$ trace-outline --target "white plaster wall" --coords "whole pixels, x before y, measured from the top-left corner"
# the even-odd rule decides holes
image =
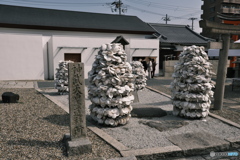
[[[82,61],[85,65],[85,78],[87,78],[87,74],[90,70],[95,57],[99,49],[93,49],[96,47],[100,47],[104,43],[109,43],[113,41],[117,36],[121,35],[131,44],[126,46],[125,50],[128,55],[128,61],[130,62],[132,58],[130,54],[132,49],[130,49],[135,47],[140,48],[145,48],[149,47],[158,49],[151,53],[149,49],[145,52],[141,53],[139,51],[134,54],[138,55],[149,56],[149,55],[158,57],[159,40],[149,40],[145,39],[145,35],[113,33],[81,32],[60,31],[44,30],[13,29],[9,28],[0,28],[0,35],[2,36],[0,39],[0,46],[2,51],[3,51],[0,55],[0,61],[2,66],[9,66],[10,68],[4,71],[8,73],[4,77],[0,75],[0,80],[5,80],[42,79],[54,79],[54,78],[59,61],[64,59],[64,53],[82,53]],[[21,67],[14,68],[16,66],[6,65],[8,64],[1,59],[7,59],[13,61],[10,57],[17,57],[22,63]],[[87,49],[82,52],[82,49],[75,47],[87,47]],[[14,64],[19,65],[20,61],[19,63],[15,58]],[[20,74],[27,69],[28,69],[28,73]],[[158,66],[156,72],[158,74]],[[15,71],[8,71],[13,69]],[[64,47],[61,49],[58,47]],[[27,61],[27,64],[23,63]],[[7,55],[3,53],[7,53]]]
[[[8,33],[0,33],[0,69],[1,67],[0,74],[0,80],[29,80],[44,79],[44,67],[43,60],[42,39],[42,35],[40,34],[32,34]]]

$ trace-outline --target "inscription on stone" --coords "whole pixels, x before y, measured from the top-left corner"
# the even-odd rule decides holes
[[[85,94],[84,89],[85,85],[84,78],[84,67],[83,63],[69,63],[68,69],[69,75],[69,103],[70,123],[70,134],[71,140],[75,140],[81,138],[87,137],[86,133],[87,131],[86,126],[85,107]]]

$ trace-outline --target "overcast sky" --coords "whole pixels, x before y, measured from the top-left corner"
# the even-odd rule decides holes
[[[122,14],[129,15],[133,15],[138,17],[142,20],[146,22],[157,23],[165,23],[163,18],[167,14],[171,20],[166,23],[170,24],[174,24],[187,25],[192,26],[192,21],[188,18],[198,18],[194,22],[194,31],[200,33],[201,29],[199,26],[200,15],[202,14],[201,6],[203,2],[202,0],[122,0],[124,7],[128,10]],[[118,14],[118,12],[112,12],[111,7],[111,3],[116,0],[55,0],[0,0],[0,4],[4,4],[13,5],[34,7],[43,8],[48,8],[66,10],[70,10],[88,12],[102,13],[113,14]]]

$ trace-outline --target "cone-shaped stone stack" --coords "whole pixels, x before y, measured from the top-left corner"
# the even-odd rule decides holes
[[[190,46],[192,47],[184,47],[184,51],[180,54],[179,58],[179,62],[174,66],[174,72],[172,76],[174,79],[171,85],[172,92],[173,108],[173,114],[189,118],[198,118],[207,117],[211,103],[211,99],[214,93],[213,93],[212,89],[216,83],[211,80],[211,76],[215,74],[212,71],[212,64],[208,61],[208,57],[204,50],[204,47]]]
[[[141,62],[139,61],[133,61],[131,64],[132,68],[132,72],[135,76],[135,90],[143,90],[146,86],[147,85],[146,80],[147,82],[146,74],[144,70],[144,68]]]
[[[134,89],[134,77],[132,73],[132,68],[130,64],[126,60],[126,54],[121,44],[114,43],[112,44],[103,44],[100,48],[100,50],[96,56],[95,60],[93,64],[92,69],[89,73],[89,85],[88,89],[89,97],[92,103],[89,107],[91,113],[91,117],[100,124],[104,124],[114,126],[126,124],[131,116],[130,111],[131,113],[132,108],[131,104],[134,99],[133,93]]]
[[[73,63],[73,61],[59,61],[59,68],[56,68],[57,71],[55,75],[56,79],[55,77],[55,88],[58,89],[59,94],[67,94],[69,93],[68,82],[68,63]]]

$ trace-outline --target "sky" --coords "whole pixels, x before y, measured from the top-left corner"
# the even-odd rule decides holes
[[[189,18],[197,18],[193,22],[194,23],[193,28],[195,32],[199,33],[203,30],[199,26],[200,17],[202,13],[201,6],[204,2],[201,0],[122,0],[123,8],[126,9],[123,15],[128,15],[135,16],[139,17],[142,21],[146,22],[155,23],[163,23],[163,24],[167,23],[163,20],[166,15],[166,13],[170,20],[171,21],[167,21],[168,24],[188,25],[192,27],[192,20],[189,20]],[[0,4],[13,5],[30,7],[43,8],[53,9],[68,10],[86,12],[102,13],[111,14],[119,14],[119,12],[112,11],[111,3],[117,0],[56,0],[0,0]]]

